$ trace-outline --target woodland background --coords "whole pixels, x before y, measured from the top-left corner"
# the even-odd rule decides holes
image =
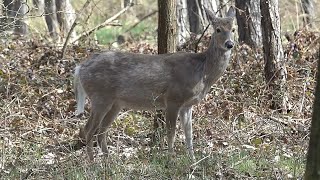
[[[280,27],[280,36],[285,58],[286,76],[285,86],[280,91],[281,96],[285,93],[287,105],[285,111],[273,107],[272,98],[273,94],[266,79],[264,55],[258,38],[246,44],[239,40],[239,32],[234,36],[237,45],[233,51],[232,60],[226,72],[213,87],[202,103],[194,108],[194,145],[197,159],[201,160],[196,168],[191,168],[189,159],[186,155],[182,130],[178,129],[176,147],[177,155],[173,165],[167,163],[165,133],[160,130],[158,141],[153,141],[153,119],[157,115],[151,112],[124,110],[110,129],[108,141],[110,146],[111,154],[107,158],[101,155],[98,148],[95,162],[88,161],[85,150],[73,147],[78,138],[79,128],[87,121],[90,104],[86,108],[86,113],[78,117],[74,117],[75,103],[72,83],[74,69],[77,63],[85,60],[90,53],[108,49],[150,54],[157,53],[158,20],[157,11],[157,1],[148,0],[122,1],[110,0],[106,1],[100,0],[41,1],[1,0],[0,30],[0,179],[255,179],[259,178],[274,179],[301,179],[304,173],[308,146],[318,59],[319,41],[319,2],[314,1],[309,13],[304,8],[300,0],[279,1]],[[193,20],[187,10],[194,1],[190,0],[186,1],[177,1],[177,51],[186,51],[204,51],[210,39],[210,28],[204,32],[207,25],[206,18]],[[198,2],[223,16],[226,8],[238,2],[222,0],[212,1],[202,0]],[[260,8],[254,2],[252,8]],[[245,27],[241,24],[237,29]],[[253,12],[251,19],[256,17]]]

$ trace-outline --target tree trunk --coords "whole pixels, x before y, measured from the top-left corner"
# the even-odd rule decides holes
[[[44,0],[33,0],[32,3],[33,1],[33,6],[36,8],[39,13],[42,13],[44,8]]]
[[[261,0],[260,4],[261,14],[261,24],[263,45],[265,68],[264,67],[266,81],[270,91],[269,97],[271,101],[271,108],[280,110],[285,113],[287,109],[287,99],[285,85],[286,87],[286,69],[284,63],[284,57],[280,34],[280,22],[279,11],[278,0]]]
[[[301,0],[302,9],[304,13],[303,23],[304,27],[311,27],[309,28],[313,27],[313,24],[312,19],[314,15],[314,1],[312,0]]]
[[[59,30],[57,18],[56,11],[55,0],[45,0],[45,8],[44,6],[45,12],[45,19],[48,29],[50,35],[53,39],[57,39],[58,38]]]
[[[159,14],[158,25],[158,52],[159,54],[168,53],[172,53],[176,51],[176,29],[177,31],[176,24],[176,1],[168,0],[160,0],[162,1],[158,1],[158,5],[159,11],[158,16]]]
[[[122,0],[121,3],[121,8],[124,8],[128,6],[132,6],[131,5],[133,2],[133,0]]]
[[[3,0],[3,14],[8,17],[14,17],[14,13],[13,9],[14,5],[14,1],[12,0]]]
[[[198,34],[199,32],[200,34],[203,29],[203,26],[202,26],[200,17],[199,16],[200,9],[199,5],[199,1],[197,0],[187,0],[188,17],[190,24],[190,32]]]
[[[261,23],[260,1],[261,0],[236,0],[235,3],[236,8],[238,8],[236,15],[238,27],[239,42],[244,43],[248,45],[252,48],[259,48],[262,46]]]
[[[177,3],[177,29],[178,27],[177,33],[178,37],[177,41],[179,46],[186,42],[187,39],[189,39],[190,33],[189,28],[188,13],[187,4],[187,0],[178,0]]]
[[[190,32],[198,34],[203,32],[204,28],[209,24],[206,13],[204,9],[204,7],[213,12],[217,13],[218,9],[220,11],[218,12],[221,16],[222,12],[221,9],[226,9],[224,8],[219,7],[225,5],[223,4],[219,4],[224,1],[222,0],[187,0],[188,15],[190,24]]]
[[[2,13],[2,15],[5,17],[1,17],[0,22],[0,33],[1,33],[13,27],[10,26],[10,25],[13,20],[14,15],[13,12],[14,12],[13,7],[13,0],[3,0]]]
[[[176,23],[176,1],[170,0],[160,0],[162,1],[158,1],[158,52],[159,54],[170,53],[174,53],[176,50],[176,30],[177,32]],[[163,126],[163,120],[162,111],[157,109],[156,114],[156,115],[154,119],[154,128],[156,133],[160,126],[164,127]],[[154,141],[156,138],[156,134],[154,134]]]
[[[57,20],[60,28],[61,37],[65,37],[68,33],[70,30],[71,26],[75,19],[75,11],[72,6],[70,2],[70,0],[56,0],[55,5],[56,3]],[[73,31],[72,35],[72,39],[74,37],[76,37],[75,31]]]
[[[227,11],[230,7],[230,0],[216,0],[217,11],[216,9],[216,11],[220,17],[224,17],[225,16]]]
[[[61,34],[62,33],[66,33],[63,30],[67,28],[66,26],[68,26],[66,18],[68,16],[66,10],[66,0],[55,0],[56,11],[57,21],[59,25],[60,29]]]
[[[306,169],[304,179],[307,180],[311,180],[320,179],[320,153],[319,155],[320,149],[320,51],[319,49],[319,54],[317,78],[317,83],[315,91],[315,99],[313,107],[313,113],[312,118],[311,131],[309,145],[307,157]]]
[[[14,3],[14,13],[15,20],[14,18],[15,24],[14,33],[18,35],[26,35],[28,33],[28,29],[27,25],[23,19],[26,14],[28,10],[28,8],[26,0],[16,0]]]

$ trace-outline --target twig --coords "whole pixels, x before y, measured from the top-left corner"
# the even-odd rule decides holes
[[[283,120],[282,120],[279,118],[274,117],[270,116],[269,119],[273,121],[283,125],[288,126],[289,122],[287,122]]]
[[[116,14],[110,18],[106,20],[102,23],[89,30],[85,32],[84,32],[75,38],[71,43],[73,43],[77,41],[83,37],[86,36],[90,35],[92,33],[97,30],[101,29],[101,28],[106,26],[109,25],[118,26],[121,24],[113,23],[111,22],[113,21],[126,11],[132,6],[128,6],[124,8]]]
[[[198,46],[201,40],[208,28],[209,28],[210,24],[208,24],[204,31],[202,33],[200,37],[196,43],[195,48],[195,52],[196,54],[198,50]]]
[[[24,180],[28,179],[29,176],[33,173],[33,169],[29,169],[26,173],[21,179]]]
[[[211,156],[211,154],[207,156],[206,156],[198,161],[192,164],[190,167],[193,168],[201,162]]]
[[[65,58],[64,57],[66,50],[67,45],[73,31],[79,20],[79,15],[78,13],[69,31],[64,44],[62,50],[61,58]],[[80,13],[83,12],[86,7],[90,4],[91,0],[87,0],[85,4],[83,6],[80,11]]]

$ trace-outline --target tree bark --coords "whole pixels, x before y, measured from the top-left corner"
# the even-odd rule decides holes
[[[177,29],[176,24],[176,1],[170,0],[160,0],[162,1],[158,1],[158,52],[159,54],[170,53],[174,53],[176,50],[176,33]],[[154,125],[155,133],[160,126],[160,124],[163,128],[163,119],[164,119],[162,115],[163,114],[161,110],[157,110],[156,115],[154,119]],[[156,134],[154,134],[154,139],[156,139]]]
[[[14,12],[13,8],[14,2],[11,0],[3,0],[2,13],[4,17],[1,17],[0,22],[0,33],[1,33],[11,28],[10,23],[13,22],[13,18],[14,16],[13,12]]]
[[[264,54],[265,68],[264,67],[266,81],[270,91],[269,97],[271,101],[271,108],[280,110],[285,113],[287,109],[286,80],[286,69],[284,63],[284,57],[283,50],[281,42],[280,29],[280,20],[279,11],[278,0],[261,0],[260,4],[261,14],[262,15],[261,20],[262,37]]]
[[[42,14],[44,7],[44,0],[33,0],[32,2],[34,6],[40,14],[41,12]]]
[[[317,84],[315,90],[315,99],[313,107],[313,113],[312,118],[311,131],[309,145],[307,157],[306,169],[304,177],[305,180],[309,180],[320,179],[320,153],[319,155],[320,149],[320,50],[319,48],[318,65],[317,80]]]
[[[3,0],[3,14],[8,17],[13,17],[14,15],[13,6],[14,8],[14,1],[12,0]]]
[[[68,33],[70,31],[71,25],[74,22],[75,18],[75,11],[72,6],[70,2],[70,0],[55,0],[56,2],[55,1],[57,15],[57,19],[59,26],[61,38],[62,37],[64,38]],[[77,36],[76,35],[75,31],[73,31],[71,39],[72,39]]]
[[[179,46],[186,42],[187,38],[188,40],[190,35],[189,26],[188,13],[187,4],[187,0],[178,0],[177,3],[177,25],[178,31],[177,29],[178,41],[177,39],[178,43]]]
[[[159,54],[168,53],[172,53],[176,51],[176,29],[177,31],[176,24],[176,1],[168,0],[160,0],[162,1],[158,1],[159,14],[157,15],[159,16],[158,23],[158,52]]]
[[[218,14],[220,17],[224,17],[225,16],[227,11],[230,7],[230,0],[216,0],[217,10],[216,10]]]
[[[198,34],[199,33],[203,30],[203,25],[202,27],[200,16],[199,17],[200,12],[199,1],[197,0],[187,0],[188,17],[190,24],[190,32]]]
[[[302,9],[304,13],[303,23],[304,27],[308,27],[312,28],[313,26],[312,17],[313,19],[314,13],[314,1],[312,0],[301,0]]]
[[[260,48],[262,45],[261,24],[261,23],[260,0],[235,0],[235,6],[239,9],[236,13],[237,22],[238,26],[238,33],[239,37],[238,41],[241,43],[244,43],[248,45],[252,48]]]
[[[26,35],[28,33],[28,29],[27,25],[23,19],[26,14],[28,10],[28,8],[26,0],[16,0],[14,3],[14,13],[15,20],[14,18],[15,24],[14,33],[20,35]]]
[[[59,30],[57,18],[56,11],[55,0],[45,0],[45,8],[44,6],[45,12],[45,19],[48,29],[50,35],[53,39],[57,39],[58,38]]]
[[[190,25],[190,31],[197,34],[202,33],[202,32],[204,29],[209,23],[205,12],[204,7],[212,11],[213,12],[217,12],[219,8],[218,9],[220,1],[218,0],[187,0],[188,13]]]

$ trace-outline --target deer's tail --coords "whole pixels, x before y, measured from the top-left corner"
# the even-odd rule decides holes
[[[78,115],[84,112],[84,109],[86,97],[87,96],[85,91],[81,83],[80,77],[79,74],[80,70],[80,66],[76,66],[75,70],[74,79],[74,91],[76,99],[77,105],[75,114]]]

